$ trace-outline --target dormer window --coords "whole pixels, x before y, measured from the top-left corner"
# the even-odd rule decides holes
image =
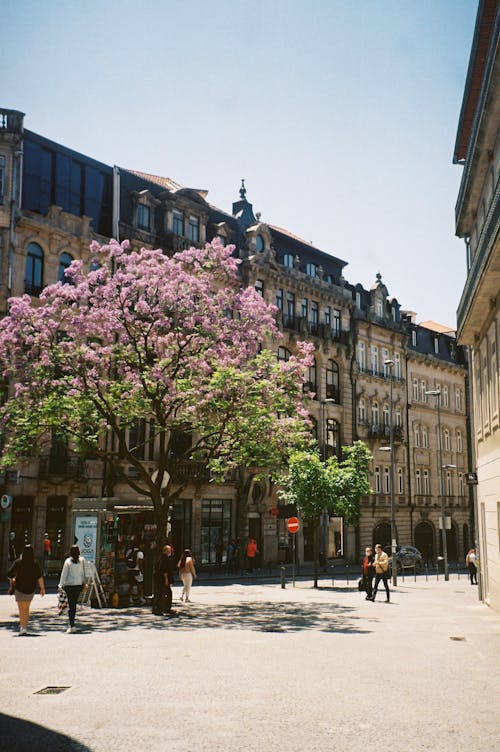
[[[263,252],[265,245],[263,237],[259,234],[256,238],[255,245],[256,243],[256,248],[259,253]]]
[[[142,230],[150,232],[150,207],[145,204],[139,203],[137,206],[137,227]]]
[[[283,265],[287,268],[294,268],[294,258],[293,254],[285,253],[283,257]]]
[[[200,225],[199,218],[195,216],[189,216],[188,226],[189,230],[189,236],[188,234],[189,239],[193,242],[199,242],[200,229]]]
[[[174,235],[184,236],[184,217],[183,213],[177,210],[173,210],[173,222],[172,231]]]
[[[379,299],[377,299],[375,303],[375,309],[376,317],[382,320],[384,311],[383,310],[383,301]]]

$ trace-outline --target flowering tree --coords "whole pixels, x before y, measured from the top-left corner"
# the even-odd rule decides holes
[[[84,454],[102,458],[113,469],[114,477],[153,500],[159,541],[164,537],[169,507],[189,482],[206,479],[208,471],[221,476],[237,465],[277,468],[284,463],[291,448],[307,443],[308,429],[303,401],[304,374],[311,357],[311,347],[299,343],[296,356],[278,364],[275,353],[261,346],[278,338],[273,309],[252,289],[239,287],[238,260],[231,255],[234,248],[215,241],[201,249],[192,248],[169,257],[161,250],[130,251],[128,242],[107,245],[91,244],[94,260],[87,272],[82,261],[74,261],[66,272],[67,280],[45,288],[36,304],[27,295],[9,300],[9,313],[0,323],[0,371],[11,386],[10,396],[0,413],[6,439],[0,464],[11,467],[55,439]],[[179,459],[190,460],[191,474],[183,481],[176,470]],[[157,473],[150,474],[151,460],[142,459],[152,446]],[[135,467],[135,478],[128,477],[121,467]],[[191,437],[179,449],[178,435]]]
[[[314,587],[318,585],[318,529],[320,517],[325,509],[331,516],[341,516],[349,524],[356,524],[359,519],[361,498],[371,492],[368,478],[369,466],[372,456],[365,444],[357,440],[353,445],[342,447],[342,461],[333,455],[324,463],[316,452],[299,450],[291,453],[288,471],[281,479],[280,495],[285,501],[296,505],[303,519],[311,525],[313,538],[314,566]]]

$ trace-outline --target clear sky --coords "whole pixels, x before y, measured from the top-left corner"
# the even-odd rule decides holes
[[[244,176],[249,200],[265,221],[285,228],[348,262],[344,273],[348,281],[370,287],[377,272],[404,308],[418,312],[417,320],[433,319],[452,327],[465,278],[464,242],[454,237],[454,207],[463,168],[451,163],[477,8],[477,0],[140,0],[1,0],[0,106],[25,111],[25,127],[101,161],[170,177],[186,186],[209,189],[208,201],[229,212]]]

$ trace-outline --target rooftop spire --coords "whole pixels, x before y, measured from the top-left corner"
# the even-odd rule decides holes
[[[240,196],[242,200],[246,200],[246,195],[245,180],[244,177],[241,181],[241,186],[239,192]]]

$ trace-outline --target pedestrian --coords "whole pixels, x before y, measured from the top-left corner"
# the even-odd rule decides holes
[[[129,605],[132,605],[134,596],[137,595],[140,605],[144,605],[145,601],[143,592],[144,580],[144,552],[135,544],[135,538],[132,538],[130,546],[126,553],[126,562],[129,569]]]
[[[390,594],[388,582],[389,557],[383,550],[381,544],[375,544],[375,551],[374,561],[375,573],[375,582],[371,599],[374,603],[379,585],[381,579],[384,585],[386,593],[386,602],[390,602]]]
[[[16,534],[14,530],[9,533],[9,544],[8,559],[13,562],[17,559],[16,549]]]
[[[250,538],[247,544],[246,548],[246,552],[248,567],[248,572],[252,573],[254,570],[256,558],[258,551],[257,543],[254,538]]]
[[[156,562],[154,570],[154,594],[152,608],[152,613],[156,615],[174,615],[175,613],[172,609],[172,601],[173,597],[172,590],[172,586],[174,582],[174,571],[175,567],[174,560],[172,556],[172,547],[167,544],[163,548],[161,553]]]
[[[45,596],[45,587],[41,567],[34,557],[34,551],[31,545],[24,545],[20,558],[16,559],[8,571],[8,576],[10,584],[9,592],[15,596],[18,608],[20,625],[19,636],[24,636],[28,634],[27,629],[30,613],[30,606],[38,583],[41,597]]]
[[[178,563],[179,574],[183,584],[183,588],[180,599],[181,601],[190,602],[190,593],[193,580],[197,576],[193,557],[189,549],[185,549],[181,558]]]
[[[47,532],[44,534],[43,547],[43,575],[46,576],[48,575],[48,563],[51,556],[51,541],[48,533]]]
[[[365,555],[362,564],[362,585],[363,589],[366,593],[366,600],[372,600],[373,592],[373,578],[375,574],[373,548],[371,547],[365,547]]]
[[[58,591],[64,590],[68,599],[69,628],[65,632],[70,633],[76,633],[75,622],[77,602],[81,592],[86,588],[85,567],[84,559],[80,554],[80,548],[76,545],[72,545],[70,549],[69,556],[65,559],[62,570],[58,587]]]
[[[237,550],[235,540],[231,539],[227,547],[226,552],[226,567],[228,572],[233,572],[234,570],[236,550]]]
[[[471,585],[478,584],[477,579],[477,566],[478,562],[475,548],[471,548],[468,552],[466,556],[466,565],[469,571],[470,583]]]

